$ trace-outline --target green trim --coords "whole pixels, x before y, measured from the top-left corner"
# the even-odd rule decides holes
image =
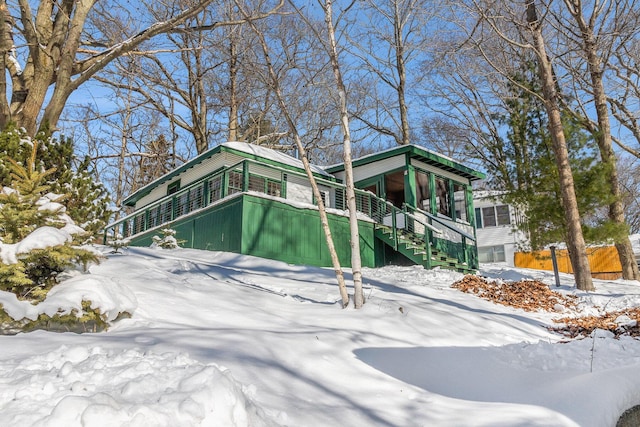
[[[175,193],[179,191],[181,187],[180,186],[180,181],[179,179],[176,181],[171,183],[167,186],[167,190],[166,195],[170,195]]]
[[[228,152],[236,155],[268,165],[277,167],[283,169],[302,173],[306,173],[303,167],[298,167],[285,163],[278,162],[277,160],[270,159],[257,155],[234,149],[230,147],[220,146],[224,152]],[[313,175],[318,178],[321,178],[325,180],[335,182],[336,178],[327,174],[323,174],[318,172],[313,172]],[[293,156],[292,159],[297,160]],[[318,168],[317,166],[314,167]]]
[[[436,177],[434,173],[429,173],[429,177],[430,199],[430,208],[429,213],[436,215],[437,213],[436,191],[436,182],[435,184]]]
[[[475,170],[453,160],[439,155],[426,149],[415,145],[411,144],[397,147],[357,159],[352,162],[353,167],[358,167],[403,154],[407,155],[407,163],[411,163],[409,159],[416,159],[450,172],[454,173],[472,181],[482,179],[487,176],[483,173]],[[332,174],[344,171],[344,165],[341,164],[328,167],[324,170]]]
[[[415,169],[412,165],[408,164],[407,168],[407,172],[404,177],[405,179],[405,203],[411,206],[417,207],[417,199],[416,194],[417,192],[415,174]]]
[[[382,197],[386,191],[384,187],[384,174],[380,174],[382,175],[377,175],[358,182],[354,182],[354,187],[359,189],[363,189],[370,186],[375,185],[380,197]]]
[[[243,176],[242,181],[242,192],[247,192],[249,188],[249,181],[250,177],[249,170],[249,163],[245,161],[242,165],[242,172]]]
[[[127,197],[122,203],[126,206],[134,206],[141,199],[147,195],[155,188],[173,179],[187,170],[196,166],[214,156],[223,152],[226,152],[237,155],[243,158],[258,161],[265,164],[278,167],[282,169],[305,173],[304,167],[298,167],[254,154],[222,145],[218,145],[183,164],[172,171],[141,188]],[[337,178],[314,171],[313,175],[328,181],[337,182]]]

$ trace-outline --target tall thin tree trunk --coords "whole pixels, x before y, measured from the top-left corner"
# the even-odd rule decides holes
[[[615,200],[609,205],[609,217],[611,221],[626,227],[626,223],[617,167],[617,160],[613,149],[608,104],[603,82],[604,66],[598,52],[595,38],[592,26],[587,23],[581,9],[581,3],[565,0],[565,4],[578,25],[583,43],[582,45],[587,61],[587,67],[590,75],[593,94],[598,123],[598,128],[595,136],[599,147],[602,162],[609,165],[609,181],[611,192]],[[614,241],[617,249],[622,267],[623,278],[629,280],[640,280],[640,274],[631,243],[627,231],[625,237]]]
[[[559,173],[561,194],[567,228],[567,245],[576,283],[578,289],[589,291],[595,290],[592,280],[591,273],[586,251],[586,246],[582,231],[572,172],[569,162],[568,151],[563,128],[552,66],[547,55],[540,22],[537,15],[535,0],[525,0],[528,25],[534,41],[534,46],[537,57],[539,74],[542,83],[545,108],[549,117],[549,126],[555,158]]]
[[[402,26],[400,20],[400,12],[398,9],[398,1],[394,3],[395,10],[394,19],[394,32],[396,60],[396,65],[399,81],[397,91],[399,105],[401,126],[401,141],[402,145],[406,145],[410,144],[410,131],[408,115],[408,108],[406,100],[406,68],[404,54],[404,42],[402,32]]]
[[[346,286],[344,276],[334,244],[324,203],[311,168],[304,145],[303,145],[296,125],[292,118],[281,90],[279,80],[274,68],[270,60],[269,49],[263,33],[259,31],[252,19],[247,21],[257,36],[261,45],[269,75],[276,96],[280,107],[289,127],[293,137],[306,173],[312,187],[312,191],[317,202],[321,224],[338,284],[343,308],[347,307],[349,303],[349,297]],[[237,1],[236,4],[243,15],[248,18],[248,14]]]
[[[238,113],[237,80],[238,67],[237,64],[237,50],[235,38],[230,37],[229,44],[229,52],[230,56],[229,63],[229,141],[238,141]]]
[[[364,303],[364,295],[362,281],[362,271],[359,236],[356,201],[352,167],[350,130],[346,96],[346,88],[344,84],[338,60],[338,56],[332,14],[332,0],[325,0],[325,21],[327,28],[329,40],[329,54],[340,99],[340,109],[341,125],[343,133],[343,156],[345,168],[346,189],[347,205],[349,213],[351,256],[351,264],[353,277],[354,291],[354,302],[355,308],[361,308]]]

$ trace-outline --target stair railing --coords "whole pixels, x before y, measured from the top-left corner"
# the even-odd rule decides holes
[[[463,249],[463,262],[470,266],[471,264],[468,249],[477,245],[475,236],[471,234],[459,229],[434,215],[418,208],[413,207],[403,203],[403,208],[410,212],[421,215],[427,218],[427,223],[433,227],[438,229],[442,235],[452,233],[459,238]],[[436,223],[437,227],[433,225]],[[453,239],[448,239],[454,241]]]

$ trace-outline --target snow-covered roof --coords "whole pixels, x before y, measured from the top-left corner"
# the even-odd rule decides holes
[[[172,179],[186,170],[196,166],[223,151],[233,151],[250,155],[245,157],[271,162],[284,167],[292,167],[301,171],[305,170],[302,161],[284,153],[264,147],[244,142],[225,142],[208,150],[173,170],[160,177],[129,195],[124,201],[124,205],[132,205],[142,197],[150,192],[154,188]],[[322,168],[312,165],[311,168],[313,173],[329,178],[333,178],[333,176]]]
[[[221,144],[221,146],[256,156],[265,159],[295,167],[302,169],[305,169],[302,161],[285,153],[264,147],[259,145],[242,142],[228,142]],[[333,176],[324,170],[324,169],[314,165],[310,165],[313,172],[329,177]]]
[[[474,181],[485,178],[485,174],[450,158],[421,146],[409,144],[394,147],[358,158],[352,161],[353,168],[373,163],[395,156],[404,155],[408,154],[413,159],[419,160],[468,179]],[[323,168],[330,173],[338,173],[344,171],[344,165],[341,163]]]

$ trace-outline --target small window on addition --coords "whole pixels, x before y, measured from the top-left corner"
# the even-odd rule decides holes
[[[180,188],[180,182],[178,179],[178,181],[170,183],[167,188],[167,195],[170,195],[176,193]]]

